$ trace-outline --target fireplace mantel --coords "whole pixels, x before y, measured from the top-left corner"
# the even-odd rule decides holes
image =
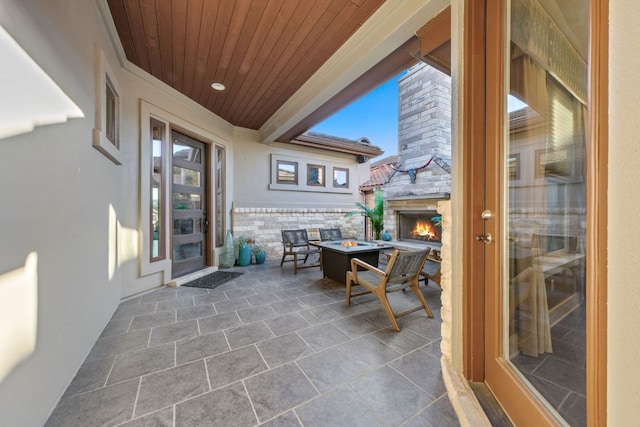
[[[438,194],[431,197],[424,197],[416,198],[416,196],[404,198],[392,198],[387,200],[387,208],[394,211],[413,210],[436,210],[438,201],[449,200],[449,194]]]

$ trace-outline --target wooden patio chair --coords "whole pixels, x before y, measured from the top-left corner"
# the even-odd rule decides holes
[[[419,288],[420,274],[430,252],[430,248],[420,251],[400,251],[395,249],[384,271],[356,258],[351,259],[351,271],[346,272],[346,303],[348,307],[352,297],[372,293],[379,299],[395,330],[400,331],[396,318],[423,309],[431,319],[433,315]],[[387,297],[387,293],[403,290],[409,287],[413,290],[421,305],[396,314],[392,310]],[[359,285],[366,290],[352,294],[352,289],[354,285]],[[365,269],[360,272],[358,268]]]
[[[432,281],[439,287],[441,287],[440,280],[441,282],[441,259],[437,250],[432,250],[421,272],[421,281],[422,279],[427,286],[430,279]]]
[[[319,229],[321,240],[322,241],[326,241],[343,240],[343,238],[342,233],[340,228],[321,228]]]
[[[281,262],[281,267],[284,262],[294,262],[294,273],[297,274],[297,270],[301,268],[321,267],[320,258],[317,263],[310,264],[306,264],[309,256],[317,254],[321,257],[321,249],[316,247],[311,247],[309,244],[308,232],[304,229],[299,229],[295,230],[282,230],[283,254]],[[304,256],[302,263],[305,265],[299,265],[298,258]],[[293,259],[286,260],[290,255]]]

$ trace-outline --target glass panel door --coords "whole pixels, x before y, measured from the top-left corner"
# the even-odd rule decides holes
[[[173,142],[172,147],[172,214],[173,226],[172,275],[175,277],[201,269],[206,265],[207,253],[206,237],[208,222],[206,214],[205,185],[205,144],[173,130],[172,135]]]
[[[497,352],[487,358],[487,381],[512,418],[517,418],[531,407],[549,422],[586,425],[586,385],[585,365],[586,343],[585,293],[586,177],[586,145],[588,74],[588,45],[589,1],[585,0],[567,2],[559,0],[507,0],[501,3],[504,29],[502,82],[495,82],[502,90],[502,100],[496,104],[500,110],[502,127],[497,146],[487,145],[487,150],[498,153],[497,172],[489,172],[487,186],[496,178],[500,182],[498,240],[494,245],[500,265],[495,292],[500,312],[495,348]],[[493,40],[491,25],[487,23],[488,39]],[[488,70],[487,81],[493,78]]]

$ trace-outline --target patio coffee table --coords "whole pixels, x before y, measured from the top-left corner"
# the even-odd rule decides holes
[[[346,280],[346,272],[351,269],[351,258],[358,258],[367,263],[377,267],[379,256],[381,250],[394,249],[391,245],[360,241],[349,241],[356,246],[342,246],[343,241],[327,241],[325,242],[311,242],[308,244],[321,248],[322,252],[322,269],[324,277],[328,277],[340,283],[345,284]]]

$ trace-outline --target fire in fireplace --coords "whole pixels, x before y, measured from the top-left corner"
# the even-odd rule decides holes
[[[442,228],[441,224],[442,216],[436,212],[428,211],[416,213],[405,213],[401,212],[398,214],[399,220],[399,234],[400,240],[410,240],[424,242],[441,242],[441,238]]]

